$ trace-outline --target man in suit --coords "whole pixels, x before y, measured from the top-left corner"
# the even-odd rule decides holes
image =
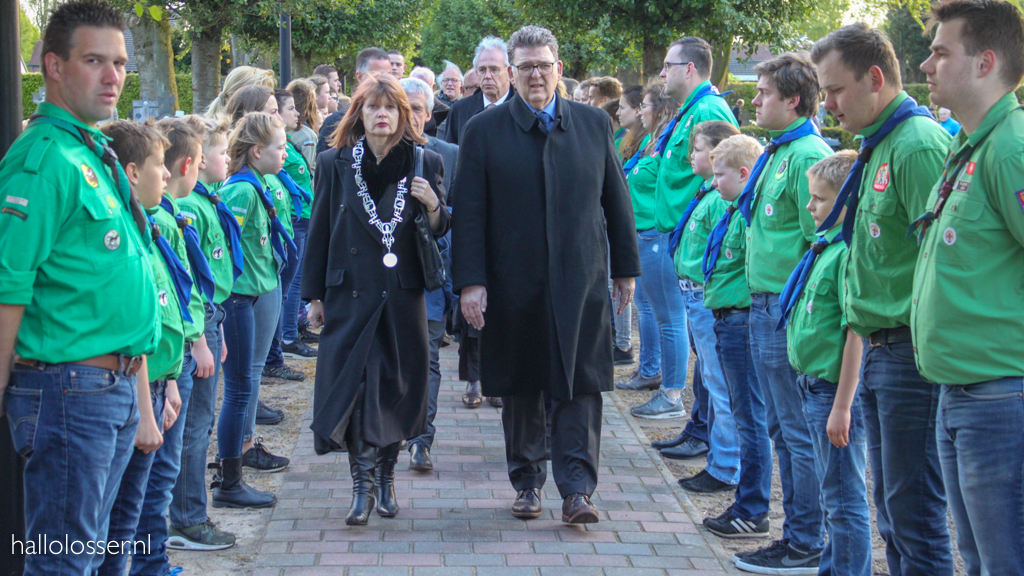
[[[632,207],[621,164],[613,142],[610,121],[605,111],[558,98],[555,91],[562,72],[556,39],[548,29],[527,25],[512,35],[510,42],[517,93],[505,105],[484,111],[468,122],[463,132],[458,175],[458,207],[453,210],[453,280],[466,319],[481,332],[481,374],[485,395],[501,395],[505,405],[502,416],[510,481],[518,494],[511,513],[518,518],[536,518],[542,514],[540,492],[546,480],[545,395],[550,399],[551,457],[556,485],[563,500],[562,521],[569,523],[597,523],[598,513],[590,498],[596,488],[600,445],[602,392],[613,390],[612,340],[606,266],[610,260],[618,311],[629,305],[640,268]]]
[[[392,69],[388,53],[381,49],[374,47],[369,47],[360,51],[356,58],[356,77],[357,83],[361,83],[370,74],[390,73]],[[324,121],[319,132],[316,150],[317,157],[322,152],[330,147],[330,140],[338,124],[348,110],[349,102],[339,103],[339,109],[327,117]]]
[[[476,47],[473,65],[479,79],[479,90],[453,104],[449,113],[444,138],[448,143],[459,144],[462,133],[468,120],[486,109],[503,104],[514,95],[515,91],[511,88],[507,44],[499,37],[487,36]]]
[[[416,78],[423,81],[429,87],[433,101],[431,112],[424,127],[422,132],[429,137],[437,137],[437,128],[446,118],[450,109],[448,105],[442,102],[439,97],[433,97],[435,86],[435,75],[433,71],[428,68],[421,66],[415,66],[408,76],[411,78]]]

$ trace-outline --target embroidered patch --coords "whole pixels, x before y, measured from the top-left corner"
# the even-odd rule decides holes
[[[237,221],[240,226],[244,224],[244,217],[240,215],[235,215]]]
[[[85,178],[89,185],[95,188],[98,187],[99,182],[97,176],[93,170],[86,164],[81,164],[81,169]]]
[[[300,165],[298,168],[298,173],[301,175],[305,174],[305,171],[306,169],[304,165]]]
[[[0,208],[0,213],[5,214],[9,214],[19,218],[23,220],[23,221],[27,220],[27,214],[15,208],[5,206],[1,210]]]
[[[969,175],[973,175],[975,171],[976,166],[976,162],[968,162],[966,169],[966,174]]]
[[[775,179],[781,179],[784,175],[786,171],[788,164],[788,160],[782,160],[782,161],[775,175]]]
[[[166,290],[160,290],[158,293],[158,301],[161,306],[167,306],[169,298],[168,299],[168,294]]]
[[[17,197],[9,195],[4,199],[6,203],[19,205],[27,208],[28,200],[25,198]]]
[[[1017,192],[1018,199],[1021,206],[1022,210],[1024,210],[1024,190],[1020,190],[1022,191]]]
[[[105,198],[107,203],[108,207],[112,209],[116,209],[118,206],[118,202],[113,196],[108,194]]]
[[[691,124],[693,119],[693,116],[690,116],[684,126],[684,128],[688,128]]]
[[[276,198],[279,200],[283,199],[283,191],[279,189],[276,192]]]
[[[639,170],[639,167],[635,167],[632,172],[634,175],[638,174]]]
[[[672,154],[672,151],[671,150],[667,150],[665,154],[665,157],[666,159],[670,159]]]
[[[944,230],[943,235],[943,240],[947,245],[951,246],[956,243],[957,239],[957,235],[956,231],[951,227],[949,227]]]
[[[117,230],[111,228],[104,236],[104,246],[109,250],[113,251],[118,249],[120,245],[121,241],[120,236]]]
[[[875,223],[871,223],[869,226],[869,233],[872,238],[879,238],[881,234],[880,227]]]
[[[268,239],[268,235],[265,234],[261,236],[259,241],[261,246],[266,244]]]
[[[810,314],[812,313],[813,305],[813,300],[809,300],[806,309],[808,314]]]
[[[970,186],[970,182],[965,180],[958,180],[955,185],[955,190],[962,192],[967,192]]]
[[[224,251],[222,247],[217,247],[212,251],[211,255],[213,259],[218,260],[222,259]]]
[[[733,252],[730,250],[732,249],[727,248],[725,252],[725,255],[727,259],[732,259],[733,257]]]
[[[877,172],[874,180],[873,189],[877,191],[884,191],[887,187],[889,183],[889,164],[887,163],[880,166]]]
[[[774,212],[774,207],[770,204],[766,204],[765,207],[764,211],[767,216],[772,216]]]
[[[695,221],[691,221],[689,225],[689,230],[691,231],[695,230],[696,223]]]

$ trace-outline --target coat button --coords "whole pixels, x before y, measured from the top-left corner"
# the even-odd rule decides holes
[[[358,251],[357,250],[357,249],[353,247],[350,251],[351,254],[356,255]]]
[[[340,211],[343,212],[345,211],[345,206],[343,205],[340,206]]]
[[[381,295],[383,296],[381,297],[386,299],[387,295],[387,292],[385,291],[383,291]]]
[[[358,296],[358,292],[357,291],[353,291],[352,293],[352,297],[355,298],[359,297]]]

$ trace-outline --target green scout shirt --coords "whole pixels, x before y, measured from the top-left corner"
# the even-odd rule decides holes
[[[661,158],[656,155],[643,155],[631,172],[627,176],[627,182],[629,187],[636,225],[638,231],[648,230],[655,227],[655,191]],[[652,137],[649,135],[644,138],[640,146],[640,150],[644,150]]]
[[[722,244],[714,272],[710,280],[704,287],[704,304],[707,309],[734,308],[748,308],[751,304],[751,294],[746,279],[745,271],[746,233],[747,227],[741,214],[737,211],[732,217]],[[730,205],[736,206],[736,200],[730,203],[722,200],[718,211],[714,214],[712,228],[719,221]]]
[[[308,164],[305,158],[290,140],[288,143],[288,155],[283,169],[292,177],[294,181],[310,195],[310,200],[308,203],[304,198],[302,202],[303,206],[300,218],[309,219],[311,214],[312,196],[312,174]]]
[[[792,310],[787,331],[788,358],[794,369],[804,374],[838,384],[847,335],[846,322],[843,313],[840,287],[844,273],[844,264],[847,245],[841,241],[827,247],[817,258],[807,278],[804,291]],[[823,235],[831,242],[841,231],[841,224],[829,230]]]
[[[669,139],[664,158],[660,165],[655,195],[656,199],[656,226],[659,232],[666,233],[672,231],[682,216],[688,203],[695,195],[704,179],[693,172],[690,162],[690,134],[693,127],[701,122],[713,120],[727,121],[737,127],[736,120],[724,98],[710,95],[697,102],[681,119]],[[705,81],[690,94],[680,109],[684,108],[703,86],[710,86],[710,81]]]
[[[152,353],[160,339],[160,329],[156,292],[148,248],[148,236],[142,237],[131,214],[128,197],[120,195],[113,176],[99,158],[73,134],[55,125],[39,123],[31,125],[14,143],[0,164],[0,304],[25,306],[15,348],[19,356],[50,363],[72,362],[110,353],[137,355]],[[70,113],[50,103],[40,103],[37,113],[62,119],[84,130],[98,142],[108,140],[101,132],[78,121]]]
[[[686,278],[699,285],[704,285],[704,276],[702,270],[703,255],[711,232],[728,206],[728,205],[714,189],[708,191],[694,210],[681,236],[679,245],[674,256],[674,264],[677,275],[681,278]],[[710,188],[712,180],[708,180],[704,185]]]
[[[174,216],[161,208],[153,213],[154,219],[158,226],[162,235],[166,238],[181,262],[189,272],[193,279],[193,283],[188,308],[189,312],[192,317],[192,322],[185,321],[184,334],[186,342],[193,342],[203,335],[205,326],[205,310],[203,304],[203,297],[194,273],[190,267],[183,233],[177,224],[176,217],[180,210],[176,201],[167,194],[164,196],[170,200],[174,212]]]
[[[264,177],[279,218],[285,229],[292,238],[294,236],[292,220],[292,205],[290,193],[278,177],[274,174],[264,176]]]
[[[154,241],[151,247],[151,257],[152,269],[155,280],[154,285],[157,291],[157,299],[162,330],[160,339],[156,349],[147,359],[148,374],[151,381],[178,378],[183,365],[184,343],[186,339],[186,331],[190,329],[181,314],[179,300],[167,265]],[[170,215],[160,207],[145,210],[152,216],[160,229],[161,235],[165,234],[166,219],[171,218],[172,232],[177,235],[177,227]],[[167,236],[169,243],[174,247],[173,236]]]
[[[222,200],[232,211],[241,226],[241,237],[244,265],[243,272],[234,284],[232,292],[252,296],[257,296],[271,292],[278,284],[278,268],[270,238],[271,228],[269,216],[253,186],[247,182],[239,181],[221,187],[218,192]],[[251,171],[258,179],[265,182],[262,176],[255,170]]]
[[[924,212],[929,192],[940,175],[950,139],[949,134],[936,122],[924,116],[917,116],[907,120],[894,129],[874,150],[870,161],[865,167],[859,194],[859,203],[849,250],[844,298],[845,312],[850,326],[859,336],[866,337],[878,330],[910,325],[910,310],[914,271],[918,250],[916,238],[907,238],[908,225]],[[861,132],[862,138],[874,134],[908,95],[902,93],[884,109],[875,123]]]
[[[923,239],[914,280],[912,320],[916,362],[921,375],[933,383],[965,385],[1007,377],[1024,377],[1024,305],[1024,163],[1024,112],[1012,91],[993,106],[977,130],[968,136],[962,130],[950,145],[953,154],[984,139],[971,155],[970,160],[958,177],[939,219],[931,223]],[[938,185],[928,199],[927,210],[936,206]]]
[[[753,293],[781,294],[789,275],[816,238],[816,226],[807,207],[810,197],[806,172],[814,163],[834,153],[823,139],[815,135],[809,135],[784,144],[775,152],[759,178],[751,208],[751,223],[747,237],[747,280]],[[770,131],[771,138],[776,138],[811,121],[809,118],[800,118],[781,131]]]
[[[194,193],[177,201],[178,206],[182,213],[197,230],[199,234],[201,247],[208,260],[215,282],[214,304],[220,304],[230,295],[234,281],[231,257],[224,232],[220,224],[215,205],[208,199],[198,194]],[[209,191],[210,186],[206,185]]]

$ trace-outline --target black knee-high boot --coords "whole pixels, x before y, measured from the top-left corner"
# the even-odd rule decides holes
[[[395,443],[378,450],[376,465],[376,478],[377,510],[378,514],[383,517],[393,517],[397,515],[399,508],[396,498],[394,489],[395,469],[400,449],[400,443]]]
[[[366,525],[371,511],[375,507],[374,480],[374,471],[376,459],[376,448],[366,443],[363,434],[363,414],[361,410],[357,410],[352,413],[346,437],[346,441],[348,445],[348,456],[353,483],[353,493],[351,507],[346,519],[346,525]]]

